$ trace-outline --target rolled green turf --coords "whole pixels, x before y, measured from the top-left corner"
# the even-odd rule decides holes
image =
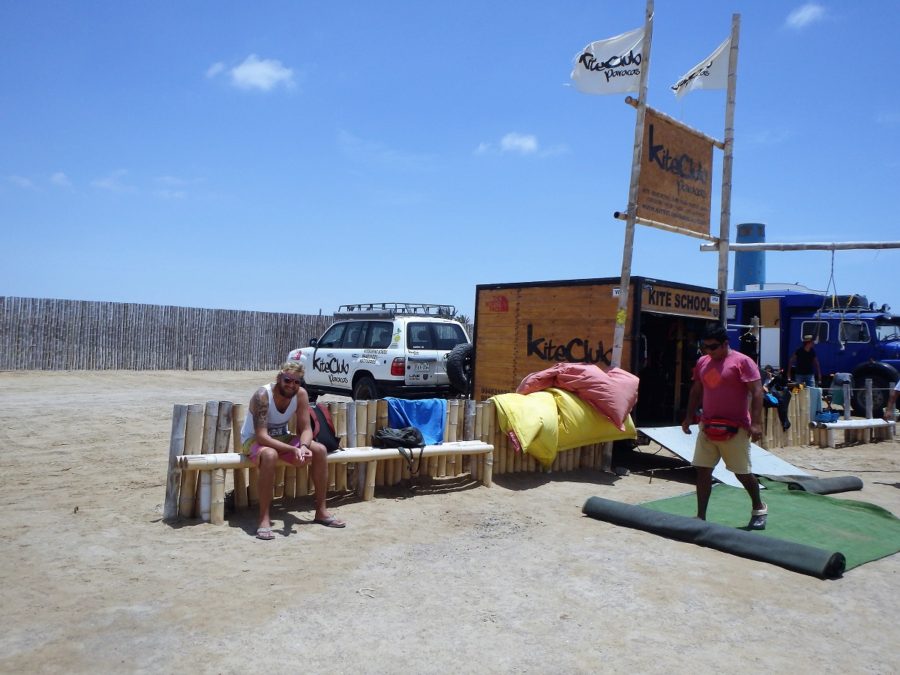
[[[789,490],[800,490],[812,493],[823,495],[862,490],[863,482],[860,478],[853,476],[844,476],[821,478],[802,476],[766,476],[770,480],[787,484]]]
[[[900,551],[900,519],[881,507],[863,501],[826,496],[798,490],[790,490],[787,484],[760,478],[760,482],[768,488],[762,492],[762,498],[768,504],[769,512],[766,530],[756,534],[832,551],[839,551],[846,557],[846,570]],[[745,528],[750,518],[750,499],[743,489],[718,484],[713,488],[707,515],[709,521],[735,528]],[[647,508],[683,516],[694,516],[696,512],[696,498],[692,492],[681,496],[645,503]]]
[[[661,510],[626,504],[597,497],[590,497],[584,504],[582,512],[593,518],[619,525],[643,530],[682,541],[693,543],[744,557],[777,565],[798,572],[822,578],[839,578],[844,571],[846,562],[842,553],[773,538],[708,521],[701,521],[696,518],[668,513]]]

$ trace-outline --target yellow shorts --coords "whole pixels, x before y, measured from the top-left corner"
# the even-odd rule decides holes
[[[750,454],[750,437],[748,429],[740,428],[734,436],[726,441],[713,442],[703,433],[701,424],[701,430],[696,441],[692,465],[702,467],[713,468],[717,465],[720,458],[724,460],[726,467],[735,474],[749,474],[751,469]]]

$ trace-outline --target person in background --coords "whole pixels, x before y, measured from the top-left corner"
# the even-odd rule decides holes
[[[693,381],[682,429],[687,435],[698,409],[702,408],[702,415],[692,463],[696,470],[697,517],[705,521],[712,484],[712,473],[720,458],[724,460],[726,467],[733,472],[750,496],[752,507],[748,529],[765,530],[767,518],[767,505],[761,501],[759,484],[751,472],[750,453],[750,442],[760,440],[762,435],[763,392],[759,370],[755,362],[744,354],[730,349],[726,328],[716,323],[703,334],[702,346],[706,354],[699,359],[693,370]]]
[[[314,440],[310,422],[308,394],[301,385],[304,373],[303,365],[289,361],[283,365],[276,377],[276,382],[262,387],[251,398],[246,419],[241,431],[242,451],[259,469],[258,483],[259,521],[256,537],[263,540],[273,540],[269,510],[271,505],[276,464],[279,459],[299,467],[310,465],[315,492],[315,513],[314,522],[328,527],[343,528],[347,524],[331,515],[326,509],[327,473],[327,451],[324,445]],[[296,436],[289,432],[288,425],[292,417],[296,422]]]
[[[802,345],[790,357],[787,374],[788,380],[797,382],[809,387],[819,386],[822,381],[820,367],[814,347],[814,337],[810,335],[804,335]],[[792,374],[796,375],[796,379],[792,380]]]

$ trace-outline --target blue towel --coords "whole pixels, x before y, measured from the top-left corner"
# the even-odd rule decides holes
[[[436,399],[409,400],[390,397],[384,397],[388,404],[388,420],[390,428],[401,428],[411,426],[419,428],[427,445],[434,445],[442,443],[447,404],[445,399]]]

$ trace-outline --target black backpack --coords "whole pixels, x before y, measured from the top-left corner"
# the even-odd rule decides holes
[[[386,427],[382,427],[373,434],[372,443],[373,447],[382,448],[411,448],[424,447],[425,443],[422,433],[418,428],[412,426],[397,429]]]
[[[340,439],[336,434],[335,429],[328,408],[324,406],[310,405],[309,410],[312,430],[314,440],[324,445],[326,449],[329,453],[338,450],[340,443]]]

